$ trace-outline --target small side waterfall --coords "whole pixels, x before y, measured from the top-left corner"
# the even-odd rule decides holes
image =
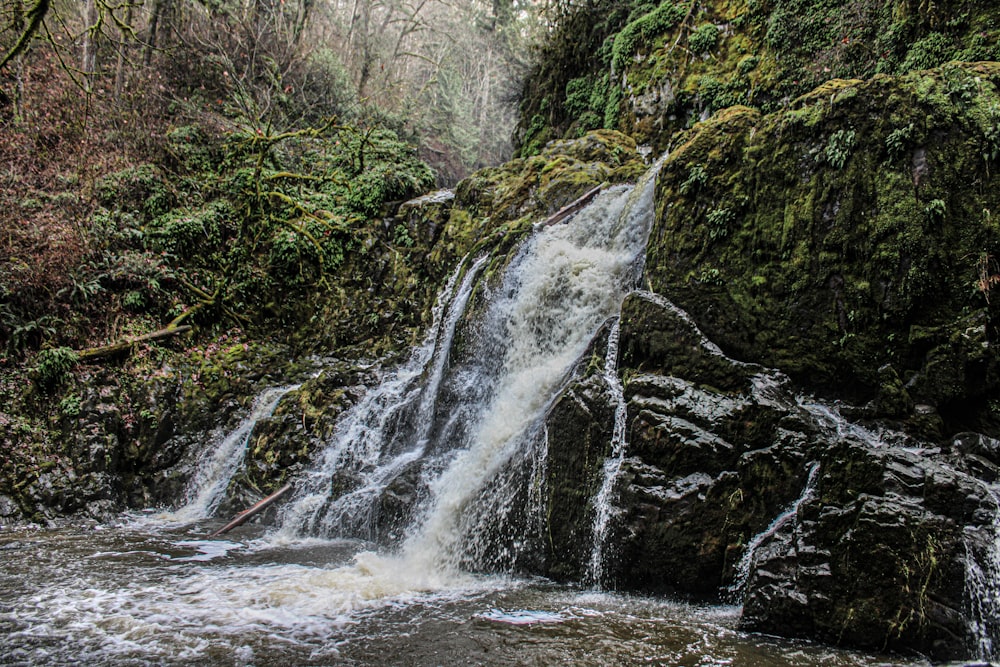
[[[296,389],[301,385],[289,385],[265,389],[256,399],[250,413],[235,430],[229,433],[216,445],[208,447],[197,465],[195,473],[188,483],[183,496],[183,503],[170,517],[176,520],[187,522],[200,520],[212,516],[222,500],[230,481],[244,459],[250,438],[257,423],[272,414],[280,401],[289,392]]]
[[[460,263],[438,296],[429,333],[403,366],[390,374],[342,419],[332,443],[323,451],[322,459],[298,484],[295,498],[282,512],[280,537],[289,540],[301,535],[353,537],[375,540],[380,498],[386,487],[423,454],[458,321],[463,314],[479,275],[488,258],[484,256],[467,266],[468,257]],[[339,486],[340,494],[332,496]]]
[[[800,396],[798,400],[799,405],[814,417],[820,425],[841,438],[852,437],[873,447],[877,448],[883,446],[883,439],[881,434],[872,431],[859,424],[848,421],[839,412],[836,407],[817,402]]]
[[[992,532],[988,535],[985,545],[978,546],[967,528],[965,540],[966,553],[965,564],[966,595],[970,613],[969,634],[973,641],[979,659],[990,661],[998,657],[998,648],[995,643],[1000,634],[1000,486],[982,483],[994,505]]]
[[[761,532],[754,536],[748,544],[744,553],[736,567],[736,572],[733,583],[729,587],[727,591],[733,601],[741,601],[755,562],[758,549],[763,543],[790,521],[795,519],[802,504],[813,497],[820,467],[819,462],[814,462],[810,466],[806,482],[800,495],[792,504],[781,513]]]
[[[627,448],[626,433],[627,404],[624,396],[622,383],[618,375],[618,365],[620,330],[620,321],[616,320],[608,337],[607,350],[603,376],[615,400],[615,412],[610,456],[605,459],[602,472],[602,484],[593,501],[595,510],[592,548],[586,572],[586,582],[598,587],[602,586],[606,543],[608,537],[609,525],[614,511],[613,498],[613,491],[620,474]]]

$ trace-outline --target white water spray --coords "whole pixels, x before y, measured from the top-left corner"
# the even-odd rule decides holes
[[[297,389],[299,384],[266,389],[256,398],[250,413],[236,429],[226,435],[217,445],[208,447],[197,465],[195,473],[188,483],[183,496],[183,504],[174,512],[169,514],[168,518],[182,522],[191,522],[211,517],[221,502],[229,483],[243,461],[253,430],[258,422],[272,414],[280,401],[288,392]]]
[[[431,329],[421,345],[415,348],[406,364],[391,374],[346,414],[339,424],[333,440],[324,451],[318,464],[299,482],[294,500],[282,510],[280,532],[274,537],[279,541],[292,541],[306,535],[363,537],[372,540],[377,500],[387,485],[411,463],[419,459],[425,449],[438,394],[458,320],[462,315],[487,257],[481,257],[465,270],[464,259],[450,277],[436,301]],[[355,487],[337,497],[331,497],[331,479],[350,472],[355,480]],[[412,437],[402,444],[396,432],[403,421],[415,423]]]
[[[966,534],[965,583],[969,609],[969,634],[974,642],[978,658],[984,660],[992,660],[998,657],[995,640],[1000,632],[1000,487],[980,482],[993,504],[993,520],[985,548],[976,548],[972,534]]]
[[[800,508],[806,501],[811,499],[815,491],[815,485],[820,467],[819,462],[813,462],[810,467],[806,483],[799,497],[786,509],[775,518],[766,529],[754,536],[748,544],[744,553],[736,568],[736,573],[733,582],[728,589],[729,595],[735,600],[741,600],[745,593],[745,589],[754,566],[759,547],[790,521],[796,519]]]
[[[595,510],[592,548],[586,572],[585,580],[598,588],[602,585],[606,544],[608,536],[610,521],[614,512],[613,493],[615,485],[620,475],[627,448],[626,433],[627,404],[624,397],[623,387],[617,371],[618,363],[620,331],[620,321],[616,320],[608,337],[607,349],[603,377],[615,401],[615,412],[610,456],[605,459],[602,472],[602,484],[593,501]]]

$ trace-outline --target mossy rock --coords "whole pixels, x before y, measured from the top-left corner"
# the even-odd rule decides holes
[[[538,156],[513,160],[499,167],[481,170],[459,184],[456,189],[455,208],[466,211],[472,220],[488,219],[491,226],[533,215],[538,222],[601,183],[615,184],[634,181],[644,172],[646,167],[631,138],[618,132],[598,130],[576,139],[549,142]]]
[[[673,135],[713,112],[734,105],[747,105],[767,113],[781,109],[798,97],[831,79],[867,79],[880,75],[896,75],[937,67],[951,61],[1000,60],[1000,9],[988,0],[943,0],[933,3],[885,0],[772,1],[714,0],[692,3],[669,0],[655,3],[601,1],[579,7],[562,16],[543,49],[544,57],[527,78],[519,128],[522,155],[536,154],[544,140],[572,136],[580,126],[602,121],[603,127],[621,130],[661,151],[671,144]]]
[[[989,300],[991,261],[1000,251],[1000,229],[993,214],[1000,206],[1000,181],[996,157],[981,150],[998,122],[1000,63],[952,64],[942,69],[908,75],[829,84],[819,93],[801,98],[787,110],[763,116],[745,107],[730,108],[692,129],[665,163],[657,187],[658,210],[647,256],[647,277],[653,289],[666,295],[691,313],[708,336],[734,357],[780,368],[808,387],[856,401],[869,401],[883,388],[886,364],[901,378],[912,402],[933,405],[959,428],[961,402],[980,399],[1000,386],[1000,368],[994,342],[998,336],[995,300]]]

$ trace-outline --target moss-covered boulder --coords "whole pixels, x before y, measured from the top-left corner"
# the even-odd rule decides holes
[[[588,133],[579,138],[549,142],[536,156],[515,159],[501,166],[482,170],[459,184],[456,190],[456,205],[468,210],[471,217],[487,216],[493,223],[514,220],[530,212],[544,215],[553,213],[598,185],[634,181],[646,168],[633,139],[619,132],[601,130]]]
[[[866,81],[834,81],[797,100],[790,109],[764,116],[746,107],[731,107],[692,129],[666,162],[658,184],[658,213],[648,252],[647,275],[651,285],[686,309],[712,339],[733,356],[780,368],[815,391],[829,391],[860,404],[874,398],[873,409],[901,417],[913,405],[928,406],[941,414],[947,431],[972,427],[997,434],[998,418],[989,398],[998,386],[996,299],[991,299],[1000,248],[998,158],[1000,154],[1000,64],[980,63]],[[914,419],[913,429],[927,431],[926,424]]]
[[[955,61],[1000,60],[1000,9],[987,0],[943,0],[931,3],[912,0],[700,0],[664,0],[659,2],[602,0],[580,5],[559,17],[542,50],[542,55],[526,81],[518,135],[521,155],[535,155],[547,141],[598,128],[618,129],[660,151],[670,145],[673,135],[719,109],[742,104],[766,113],[784,108],[789,102],[831,79],[866,79],[879,75],[898,75]]]

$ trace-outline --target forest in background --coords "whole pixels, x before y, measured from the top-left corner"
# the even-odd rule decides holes
[[[26,361],[44,388],[73,366],[77,350],[184,324],[229,328],[297,326],[311,312],[337,301],[363,341],[386,332],[382,322],[401,304],[352,303],[350,279],[363,282],[374,253],[396,258],[417,252],[406,229],[382,221],[398,203],[509,157],[521,81],[529,65],[531,47],[565,6],[512,0],[206,0],[85,0],[4,0],[0,5],[0,221],[0,358],[16,366]]]

